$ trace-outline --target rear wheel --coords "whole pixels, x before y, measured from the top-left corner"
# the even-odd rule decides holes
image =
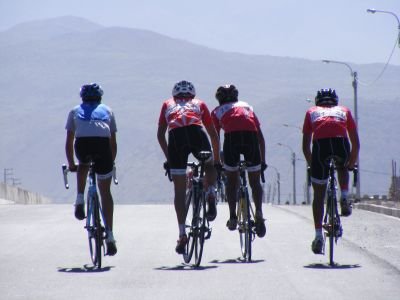
[[[331,195],[328,199],[328,204],[329,216],[328,221],[329,219],[329,263],[332,267],[334,264],[334,253],[335,233],[335,208],[334,201],[335,203],[335,198]]]
[[[190,189],[186,192],[185,204],[186,210],[186,220],[185,224],[188,229],[188,242],[186,245],[186,247],[184,255],[183,255],[185,263],[189,263],[192,257],[194,248],[194,238],[193,223],[192,219],[193,221],[195,214],[193,199],[194,199],[193,195],[193,191],[194,190]]]
[[[251,245],[252,239],[252,226],[250,210],[249,204],[250,205],[247,193],[244,191],[240,191],[240,196],[238,206],[238,228],[240,239],[240,244],[242,256],[246,261],[250,262],[252,253]]]
[[[98,195],[95,195],[93,199],[88,198],[87,205],[87,213],[88,211],[87,220],[87,224],[86,228],[88,232],[89,248],[91,259],[94,265],[101,269],[102,258],[103,232],[100,220],[100,212]]]
[[[205,236],[207,232],[206,221],[206,210],[205,195],[203,192],[197,202],[197,211],[196,218],[193,219],[196,234],[194,236],[194,245],[195,265],[196,267],[200,265],[202,257],[204,244]]]

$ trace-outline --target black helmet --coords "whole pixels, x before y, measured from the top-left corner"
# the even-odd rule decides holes
[[[318,91],[316,96],[315,99],[315,104],[318,106],[328,105],[329,106],[336,106],[338,103],[338,97],[334,89],[328,88],[330,89],[322,89]]]
[[[103,94],[103,92],[102,87],[95,83],[90,83],[92,84],[87,84],[82,86],[80,90],[80,96],[84,102],[92,102],[90,101],[96,102],[100,102]]]
[[[236,87],[232,84],[228,84],[228,85],[221,86],[217,89],[216,94],[215,96],[218,101],[221,104],[219,105],[229,102],[237,102],[238,100],[238,91]]]

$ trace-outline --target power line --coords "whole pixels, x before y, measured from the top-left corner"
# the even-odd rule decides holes
[[[357,78],[357,80],[361,85],[366,86],[370,86],[376,83],[382,76],[386,70],[393,55],[397,44],[400,43],[400,37],[397,37],[395,41],[395,43],[390,55],[387,61],[379,75],[378,75],[376,79],[375,79],[371,82],[370,83],[366,83],[361,81]]]

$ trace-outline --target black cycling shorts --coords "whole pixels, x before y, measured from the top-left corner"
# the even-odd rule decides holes
[[[190,152],[197,158],[197,154],[201,151],[211,151],[211,147],[207,135],[201,126],[195,125],[191,125],[189,126],[181,127],[170,130],[168,136],[168,160],[172,175],[186,175],[187,162]]]
[[[332,156],[336,157],[336,167],[342,168],[347,162],[349,158],[350,150],[350,144],[348,139],[343,137],[338,137],[334,138],[327,138],[315,140],[313,141],[312,152],[311,175],[311,180],[316,183],[323,184],[327,183],[328,175],[328,158]]]
[[[112,174],[113,168],[112,149],[111,151],[110,139],[106,137],[79,137],[81,138],[76,138],[74,148],[75,146],[75,154],[78,159],[80,164],[89,164],[92,160],[94,163],[94,169],[97,174],[106,176],[101,176],[104,178],[110,177]]]
[[[251,131],[236,131],[234,132],[225,133],[224,138],[223,152],[224,160],[224,166],[227,171],[234,171],[238,170],[238,165],[240,160],[240,156],[242,153],[247,164],[247,170],[250,172],[258,171],[261,170],[261,160],[258,136],[257,132]]]

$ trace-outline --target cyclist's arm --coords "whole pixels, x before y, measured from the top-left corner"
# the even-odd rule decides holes
[[[309,166],[311,166],[312,154],[310,146],[312,139],[312,134],[310,133],[303,133],[303,137],[302,146],[303,152],[308,165]]]
[[[66,156],[68,163],[68,168],[72,171],[76,170],[76,166],[74,158],[74,142],[75,136],[73,131],[67,130],[66,140],[65,147]]]
[[[213,153],[214,163],[220,163],[220,150],[219,143],[220,145],[219,138],[219,137],[215,128],[212,122],[209,122],[208,125],[205,125],[207,132],[210,137],[213,150]]]
[[[261,158],[262,163],[265,163],[265,156],[266,150],[265,145],[265,141],[261,128],[259,127],[257,132],[259,145]]]
[[[117,153],[117,149],[116,134],[114,131],[112,134],[111,132],[110,142],[112,154],[113,161],[115,161],[115,160]]]
[[[168,160],[168,146],[165,134],[166,134],[167,129],[167,125],[162,123],[160,123],[158,127],[157,135],[158,141],[163,152],[167,160]]]
[[[353,129],[348,131],[349,137],[351,143],[351,147],[350,158],[348,164],[348,168],[352,169],[354,166],[356,164],[359,152],[360,146],[359,138],[358,133],[356,128]]]

